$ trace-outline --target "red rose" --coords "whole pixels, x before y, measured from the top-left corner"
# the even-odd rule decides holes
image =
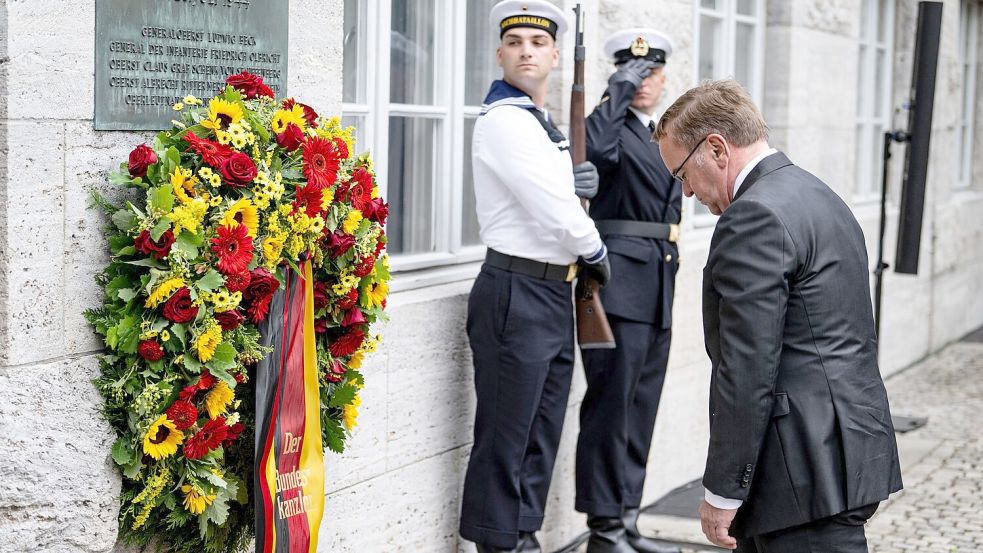
[[[169,420],[173,422],[178,430],[185,430],[194,425],[198,417],[198,412],[194,405],[189,401],[185,400],[177,400],[171,407],[167,409],[166,414]]]
[[[383,249],[385,248],[388,241],[385,235],[385,231],[381,232],[375,248],[374,256],[377,258],[379,257]]]
[[[328,236],[328,245],[332,258],[338,258],[354,246],[355,241],[353,236],[345,234],[339,230],[329,235]]]
[[[352,308],[358,301],[359,295],[358,288],[351,290],[346,296],[341,298],[338,302],[338,306],[343,310],[347,310]]]
[[[295,102],[293,98],[290,98],[283,101],[282,106],[283,109],[289,111],[296,105],[300,105],[303,109],[304,113],[304,118],[309,127],[316,128],[318,126],[316,122],[318,115],[313,108],[305,104]]]
[[[263,78],[245,71],[236,75],[231,75],[226,79],[226,83],[241,91],[247,99],[252,99],[258,96],[264,96],[273,97],[273,93],[271,89],[263,83]]]
[[[143,231],[134,239],[134,244],[138,252],[146,255],[150,255],[159,260],[167,256],[175,240],[172,230],[167,229],[157,242],[153,241],[149,231]]]
[[[155,340],[144,340],[139,342],[138,349],[138,354],[146,360],[151,362],[160,360],[164,355],[164,351],[159,343]]]
[[[362,311],[358,307],[354,307],[346,311],[341,325],[344,327],[355,325],[365,324],[367,321]]]
[[[131,177],[145,177],[149,166],[155,164],[158,160],[156,155],[152,149],[145,144],[141,144],[131,151],[128,160],[128,169]]]
[[[257,175],[257,167],[250,157],[240,152],[236,152],[223,162],[220,169],[222,175],[230,187],[237,188],[242,188],[247,186]]]
[[[332,356],[338,358],[347,356],[353,354],[361,345],[365,337],[365,333],[360,327],[356,327],[337,338],[329,347]]]
[[[186,323],[195,319],[198,313],[198,307],[193,304],[188,287],[183,287],[176,292],[165,302],[163,310],[163,316],[170,321],[177,323]]]
[[[257,324],[265,318],[268,312],[270,303],[274,293],[279,287],[279,283],[276,279],[270,272],[263,268],[258,268],[252,271],[250,283],[242,297],[248,302],[247,313],[251,321]]]
[[[382,198],[373,198],[367,205],[363,214],[371,220],[377,222],[381,225],[385,225],[388,216],[389,206]]]
[[[215,318],[221,327],[223,331],[227,332],[238,328],[244,320],[244,317],[236,308],[228,311],[217,313],[215,314]]]
[[[325,308],[329,305],[329,297],[327,291],[327,285],[323,282],[315,282],[313,286],[313,300],[315,312]]]
[[[295,123],[289,123],[283,132],[276,134],[276,141],[278,145],[290,152],[294,151],[302,145],[305,137],[303,131]]]
[[[249,285],[251,278],[250,273],[246,270],[237,273],[233,273],[225,276],[225,286],[231,293],[244,291]]]
[[[244,424],[238,422],[228,427],[226,439],[222,442],[224,447],[230,447],[238,437],[244,429]]]
[[[330,369],[325,372],[325,379],[331,382],[336,383],[342,381],[347,370],[343,364],[338,360],[333,360]]]
[[[321,334],[326,333],[329,329],[329,323],[328,319],[324,318],[319,318],[321,319],[316,319],[314,325],[314,329],[317,334]]]

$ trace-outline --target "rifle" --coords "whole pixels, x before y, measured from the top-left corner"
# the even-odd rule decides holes
[[[586,271],[581,270],[575,292],[575,300],[578,343],[582,349],[615,349],[615,339],[602,304],[599,292],[601,284],[589,277]],[[586,161],[586,134],[584,84],[585,49],[584,44],[584,17],[581,6],[577,4],[574,10],[576,14],[574,80],[571,93],[570,112],[570,135],[573,163],[577,164]],[[581,203],[587,210],[587,201],[582,199]]]

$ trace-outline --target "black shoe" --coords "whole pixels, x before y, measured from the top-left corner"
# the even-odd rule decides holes
[[[517,552],[528,553],[542,553],[542,549],[534,532],[520,532],[519,539],[519,543],[516,550]]]
[[[519,549],[503,549],[488,545],[484,544],[476,543],[476,547],[477,553],[517,553]]]
[[[623,517],[623,522],[626,532],[626,537],[629,544],[633,550],[639,553],[681,553],[681,549],[677,546],[641,535],[637,527],[637,520],[639,515],[639,511],[636,507],[632,509],[625,509]]]
[[[588,526],[590,530],[590,536],[587,543],[587,553],[636,553],[627,540],[625,528],[621,519],[616,517],[597,517],[588,515]]]

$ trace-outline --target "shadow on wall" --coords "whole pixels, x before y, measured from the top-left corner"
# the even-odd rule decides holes
[[[8,74],[9,64],[7,3],[3,1],[0,5],[0,366],[6,366],[9,362],[6,352],[7,336],[7,315],[8,311],[7,300],[8,295],[7,276],[8,255],[6,231],[7,211],[8,167]]]

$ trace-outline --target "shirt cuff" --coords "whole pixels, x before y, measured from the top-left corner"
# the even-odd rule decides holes
[[[717,495],[705,489],[705,499],[708,504],[718,509],[731,510],[738,509],[743,504],[742,500],[727,498]]]
[[[591,255],[589,257],[585,257],[584,261],[589,264],[595,264],[601,261],[607,254],[607,250],[606,246],[602,242],[601,247]]]

